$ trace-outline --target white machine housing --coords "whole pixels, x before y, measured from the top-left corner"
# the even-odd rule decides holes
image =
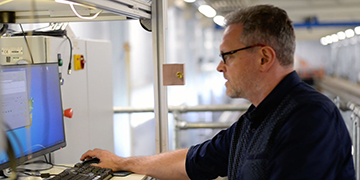
[[[67,146],[63,149],[54,152],[54,160],[56,164],[72,164],[80,161],[80,156],[89,149],[100,148],[114,152],[113,113],[113,92],[111,48],[111,43],[107,41],[98,41],[90,40],[72,39],[73,50],[71,59],[72,63],[71,74],[67,74],[70,57],[70,42],[65,38],[42,36],[27,36],[27,40],[35,63],[57,62],[59,53],[64,65],[58,67],[64,82],[61,88],[62,93],[63,109],[73,108],[73,118],[64,117],[65,125],[65,134]],[[32,63],[29,51],[25,42],[24,37],[4,37],[0,39],[0,47],[2,51],[0,58],[0,63],[3,65],[22,63]],[[73,61],[75,55],[83,55],[85,62],[84,69],[75,71]]]

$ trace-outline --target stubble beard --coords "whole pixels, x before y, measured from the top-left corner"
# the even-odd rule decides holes
[[[235,87],[234,85],[229,85],[229,83],[226,87],[226,95],[231,98],[245,98],[243,94],[242,86],[239,84],[238,83]]]
[[[242,78],[240,81],[235,84],[232,84],[228,82],[226,85],[226,93],[228,97],[233,98],[244,98],[250,100],[251,95],[255,93],[253,92],[258,92],[259,88],[258,84],[257,79],[251,78]]]

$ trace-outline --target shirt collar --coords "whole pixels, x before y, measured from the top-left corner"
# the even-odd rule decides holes
[[[250,121],[260,121],[265,118],[265,116],[269,114],[269,112],[273,111],[274,108],[277,107],[280,102],[287,93],[295,86],[302,81],[296,72],[297,71],[293,71],[286,76],[270,93],[260,104],[256,107],[252,104],[249,108],[245,114]]]

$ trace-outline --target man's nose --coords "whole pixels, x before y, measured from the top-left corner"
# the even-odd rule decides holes
[[[224,67],[225,63],[224,65],[223,61],[220,61],[216,69],[217,69],[218,72],[224,72]]]

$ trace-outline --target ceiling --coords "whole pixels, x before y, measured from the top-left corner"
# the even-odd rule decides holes
[[[248,6],[262,4],[271,4],[286,10],[295,27],[296,35],[298,40],[319,39],[324,36],[348,29],[356,26],[360,26],[360,0],[197,0],[193,5],[198,6],[204,4],[210,5],[212,7],[216,10],[218,15],[224,15],[238,8]]]
[[[333,34],[360,25],[360,0],[198,0],[191,4],[196,7],[200,5],[205,4],[212,6],[217,12],[218,15],[225,15],[235,9],[242,7],[261,4],[271,4],[281,8],[287,11],[290,18],[294,23],[297,40],[318,40],[324,36]],[[55,18],[59,21],[68,20],[73,18],[75,22],[78,18],[73,16],[73,14],[68,5],[56,3],[52,0],[0,0],[0,11],[9,10],[19,12],[34,9],[38,10],[38,17],[45,17],[43,21],[50,21]],[[109,3],[120,2],[126,7],[128,7],[124,3],[128,2],[149,1],[147,0],[72,0],[75,1],[80,1],[97,2],[100,4],[106,4],[113,5]],[[17,13],[18,21],[21,22],[34,21],[30,19],[33,14],[24,12],[22,13]],[[111,20],[122,19],[118,16],[114,16],[110,17],[111,13],[103,11],[97,19],[98,20]],[[94,15],[99,10],[80,7],[76,8],[85,15]],[[185,2],[182,0],[168,0],[168,4],[173,4],[173,1]],[[130,9],[129,12],[134,12],[136,9]],[[65,15],[71,15],[71,17]]]

